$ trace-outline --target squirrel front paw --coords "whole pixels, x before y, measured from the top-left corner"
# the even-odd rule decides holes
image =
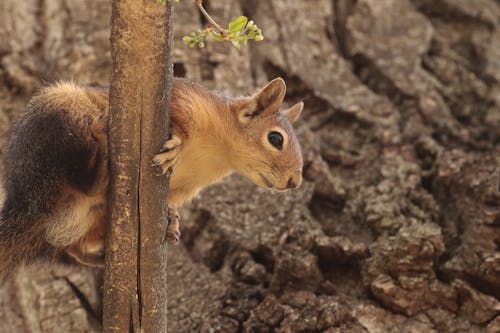
[[[172,208],[168,208],[167,224],[168,222],[165,239],[167,242],[171,242],[177,245],[180,241],[180,236],[181,236],[179,228],[180,226],[180,216],[177,210]]]
[[[181,140],[178,136],[174,135],[170,139],[166,141],[159,153],[153,158],[153,162],[152,166],[161,168],[161,175],[165,174],[176,163],[181,144]]]

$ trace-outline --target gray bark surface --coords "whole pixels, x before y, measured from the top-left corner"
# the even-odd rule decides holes
[[[288,85],[287,104],[305,99],[305,112],[297,128],[304,151],[305,181],[299,190],[277,194],[259,189],[238,175],[207,189],[182,211],[182,245],[168,248],[168,332],[499,332],[500,258],[500,98],[500,2],[492,0],[374,0],[248,1],[212,0],[207,7],[217,20],[224,23],[242,13],[253,18],[264,31],[265,40],[237,51],[226,44],[211,42],[203,50],[190,50],[181,41],[182,36],[205,25],[191,1],[182,1],[175,6],[174,67],[177,75],[186,76],[229,95],[247,94],[277,75],[284,77]],[[25,1],[3,0],[0,5],[0,144],[4,142],[10,122],[22,111],[27,100],[46,79],[71,78],[84,83],[108,84],[110,70],[109,27],[110,8],[108,1],[59,0]],[[89,270],[48,265],[28,268],[0,290],[0,332],[99,332],[96,284]]]

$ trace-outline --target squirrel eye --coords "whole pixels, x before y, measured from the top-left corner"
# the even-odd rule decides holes
[[[284,141],[283,137],[281,133],[275,131],[271,131],[268,135],[268,140],[271,144],[273,146],[279,150],[282,150],[283,148],[283,141]]]

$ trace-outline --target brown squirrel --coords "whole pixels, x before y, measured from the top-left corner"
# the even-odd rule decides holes
[[[59,83],[45,88],[29,102],[26,112],[14,123],[4,156],[5,186],[6,195],[0,215],[0,280],[6,279],[18,266],[43,258],[67,255],[85,265],[102,267],[104,258],[105,222],[108,179],[107,127],[108,123],[108,89],[81,86],[71,83]],[[179,233],[177,208],[193,197],[203,188],[234,172],[244,175],[258,185],[267,188],[281,190],[298,187],[301,183],[303,162],[300,146],[291,124],[297,120],[303,108],[302,101],[284,111],[279,110],[285,95],[285,82],[280,78],[274,79],[253,96],[233,99],[222,96],[186,79],[175,78],[173,84],[170,115],[172,135],[152,161],[164,173],[172,167],[169,195],[170,211],[176,216],[167,231],[168,238],[178,242]]]

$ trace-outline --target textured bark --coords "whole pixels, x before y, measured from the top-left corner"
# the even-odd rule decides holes
[[[157,153],[168,136],[168,111],[172,79],[170,4],[165,6],[149,0],[140,1],[114,0],[111,24],[112,77],[110,91],[109,143],[110,161],[109,212],[107,234],[106,266],[104,284],[104,301],[103,326],[104,332],[166,332],[167,326],[166,286],[167,279],[165,231],[168,204],[167,199],[168,182],[166,177],[159,178],[151,166],[153,156]]]
[[[288,84],[287,104],[305,98],[304,118],[297,124],[306,164],[304,185],[297,191],[278,194],[263,191],[238,176],[207,189],[182,211],[182,245],[169,248],[168,332],[498,332],[500,328],[499,303],[500,283],[499,236],[500,210],[500,65],[500,2],[492,0],[375,0],[247,1],[215,0],[207,2],[217,20],[224,23],[242,13],[252,17],[264,31],[265,39],[236,51],[224,43],[207,43],[203,50],[189,50],[181,41],[182,36],[205,25],[190,0],[176,4],[174,67],[176,72],[229,95],[245,94],[279,74]],[[73,77],[79,81],[106,84],[111,66],[108,46],[110,9],[106,0],[91,2],[62,0],[24,1],[3,0],[0,5],[0,47],[0,137],[3,141],[9,123],[40,84],[40,78]],[[80,331],[99,332],[93,312],[98,306],[91,276],[83,270],[32,267],[21,274],[0,293],[0,318],[6,332],[67,332],[69,327],[83,327]]]

